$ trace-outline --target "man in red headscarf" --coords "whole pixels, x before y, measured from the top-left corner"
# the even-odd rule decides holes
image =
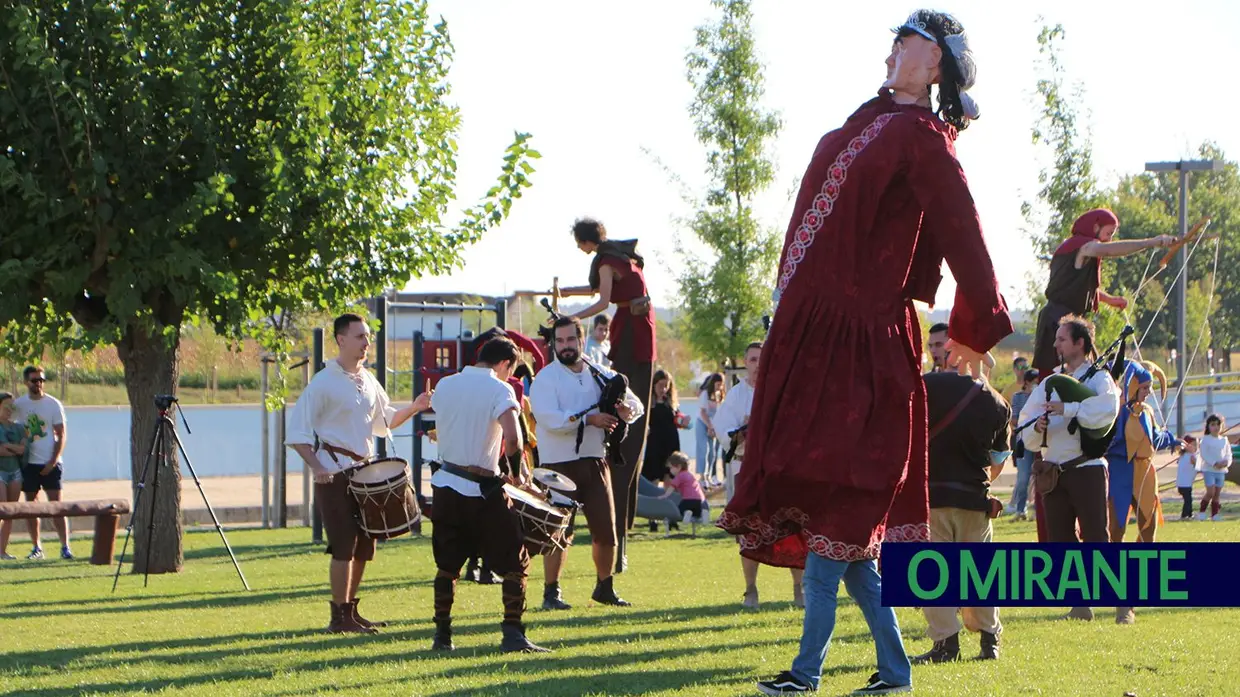
[[[1119,229],[1119,220],[1111,210],[1099,208],[1084,213],[1074,223],[1071,236],[1060,245],[1051,258],[1049,278],[1045,293],[1047,302],[1039,314],[1036,332],[1033,365],[1043,376],[1049,376],[1060,363],[1054,348],[1054,338],[1061,318],[1070,314],[1083,316],[1096,311],[1100,302],[1122,310],[1128,306],[1128,300],[1110,295],[1101,289],[1101,258],[1126,256],[1154,247],[1168,247],[1177,240],[1168,234],[1148,239],[1125,241],[1112,241]]]

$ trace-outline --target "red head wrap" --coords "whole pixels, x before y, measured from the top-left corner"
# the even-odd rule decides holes
[[[1089,211],[1081,215],[1074,223],[1072,229],[1072,235],[1055,251],[1055,255],[1074,253],[1086,244],[1098,239],[1098,231],[1107,225],[1119,225],[1119,220],[1112,211],[1102,208],[1098,208]]]

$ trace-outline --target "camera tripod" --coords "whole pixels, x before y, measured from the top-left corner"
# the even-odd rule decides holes
[[[170,395],[157,395],[154,400],[159,413],[149,451],[138,480],[133,509],[126,530],[126,537],[114,579],[113,593],[116,589],[131,535],[146,486],[147,473],[154,459],[156,463],[152,479],[144,580],[144,587],[148,586],[151,553],[156,525],[155,506],[160,483],[160,470],[168,466],[174,453],[173,443],[179,451],[184,463],[194,480],[217,530],[246,590],[251,590],[212,507],[209,502],[188,455],[176,431],[175,423],[169,415],[177,398]],[[188,432],[192,433],[182,411],[181,418]]]

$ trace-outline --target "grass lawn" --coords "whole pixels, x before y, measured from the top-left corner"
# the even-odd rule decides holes
[[[228,534],[254,591],[244,592],[214,529],[186,534],[186,567],[182,574],[153,577],[144,590],[141,577],[123,575],[118,593],[111,594],[111,570],[81,561],[4,562],[0,569],[0,694],[43,696],[146,694],[225,696],[339,694],[354,695],[750,695],[754,681],[786,669],[797,647],[802,617],[792,606],[788,572],[765,568],[760,575],[761,611],[740,610],[741,579],[735,544],[716,529],[690,540],[637,531],[630,553],[632,569],[618,578],[617,590],[635,606],[617,610],[590,604],[592,573],[584,545],[571,556],[563,583],[571,612],[527,612],[530,638],[555,650],[550,655],[501,655],[497,650],[501,607],[498,586],[459,585],[455,618],[457,652],[447,657],[430,653],[433,562],[429,538],[401,539],[382,546],[363,589],[363,613],[392,623],[378,636],[332,636],[319,631],[328,620],[325,555],[308,543],[308,530],[237,530]],[[1219,695],[1240,693],[1240,610],[1139,609],[1135,626],[1115,626],[1111,609],[1101,609],[1095,623],[1057,623],[1062,608],[1005,609],[1001,660],[914,668],[916,695]],[[873,670],[874,650],[863,619],[841,590],[841,608],[821,694],[841,694],[860,686]],[[1233,541],[1240,539],[1240,511],[1231,505],[1227,523],[1170,523],[1159,533],[1164,540]],[[910,654],[929,647],[922,614],[910,608],[897,611]],[[996,536],[1003,540],[1031,540],[1033,525],[1000,519]],[[537,563],[531,575],[530,606],[541,603],[542,571]],[[975,655],[979,642],[973,634],[962,638],[962,654]],[[12,553],[24,556],[22,533],[15,533]]]

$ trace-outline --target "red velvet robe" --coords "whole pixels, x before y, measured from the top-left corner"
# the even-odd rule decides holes
[[[954,153],[955,130],[923,107],[897,104],[884,92],[852,114],[841,128],[823,136],[803,179],[781,258],[776,292],[778,305],[763,354],[736,493],[718,524],[740,538],[742,554],[767,564],[803,568],[809,550],[830,559],[850,561],[877,558],[881,541],[929,541],[926,396],[921,374],[920,328],[912,299],[933,303],[945,257],[958,284],[948,336],[980,352],[990,349],[1013,330],[963,173]]]

